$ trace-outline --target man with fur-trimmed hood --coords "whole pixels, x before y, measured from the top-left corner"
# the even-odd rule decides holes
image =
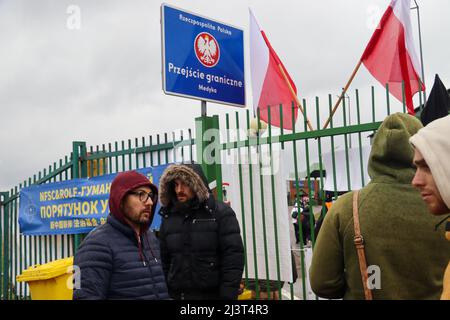
[[[175,299],[219,299],[228,300],[237,298],[244,266],[244,250],[239,225],[233,210],[227,205],[214,199],[200,165],[196,164],[175,164],[167,168],[160,179],[160,199],[162,207],[160,211],[162,218],[160,233],[161,256],[170,296]]]

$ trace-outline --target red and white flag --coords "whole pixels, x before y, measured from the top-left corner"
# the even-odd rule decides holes
[[[294,83],[287,72],[287,71],[270,44],[264,32],[260,28],[251,10],[250,11],[250,47],[253,106],[256,113],[259,107],[260,113],[260,119],[268,123],[268,109],[270,106],[271,125],[281,127],[280,114],[280,104],[282,105],[283,127],[285,129],[292,130],[293,126],[292,111],[292,102],[294,98],[280,70],[280,66],[282,67],[292,88],[296,95],[297,90]],[[298,112],[297,106],[294,109],[294,124],[297,118]]]
[[[412,33],[412,29],[410,15],[410,0],[393,0],[382,17],[379,25],[372,36],[361,58],[362,62],[373,76],[384,86],[388,82],[390,93],[400,101],[403,101],[402,86],[402,81],[404,81],[405,87],[405,101],[409,114],[415,115],[412,97],[416,93],[421,89],[424,91],[425,87],[419,76],[421,65],[416,53]]]

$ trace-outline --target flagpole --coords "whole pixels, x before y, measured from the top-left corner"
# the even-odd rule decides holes
[[[278,66],[283,77],[296,103],[300,109],[306,120],[308,126],[311,131],[315,131],[314,130],[309,120],[306,116],[303,108],[294,90],[293,89],[281,64],[278,64]]]
[[[362,63],[362,61],[360,60],[354,69],[352,74],[349,79],[340,96],[332,110],[332,111],[329,117],[323,127],[322,130],[326,129],[333,116],[344,96],[347,90],[354,78],[358,70]]]
[[[416,7],[411,9],[416,9],[417,11],[418,24],[419,42],[420,53],[422,78],[421,81],[424,86],[425,87],[424,65],[423,60],[422,41],[421,36],[420,17],[419,7],[416,1],[417,0],[414,0]],[[424,98],[423,105],[425,105],[426,99],[426,87],[425,89],[424,87],[423,94]]]

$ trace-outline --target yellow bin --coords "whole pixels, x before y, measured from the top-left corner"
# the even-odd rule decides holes
[[[252,299],[252,291],[247,289],[244,289],[242,294],[238,296],[238,300],[248,300]]]
[[[73,278],[73,257],[56,260],[46,264],[32,266],[25,270],[21,274],[16,277],[16,280],[20,282],[24,281],[27,282],[30,288],[31,296],[32,300],[72,300],[73,290],[71,286],[72,282],[69,278]]]

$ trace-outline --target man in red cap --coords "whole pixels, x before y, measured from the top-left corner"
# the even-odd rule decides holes
[[[111,186],[109,202],[110,213],[105,224],[94,229],[84,240],[74,258],[74,264],[80,268],[81,284],[79,288],[75,288],[73,295],[74,300],[90,299],[168,299],[169,297],[162,268],[158,240],[149,228],[153,218],[157,200],[157,188],[143,175],[135,171],[128,171],[117,175]]]

